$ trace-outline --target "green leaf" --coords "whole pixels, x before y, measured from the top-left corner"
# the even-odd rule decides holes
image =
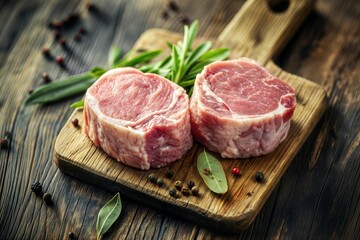
[[[108,62],[109,66],[114,67],[120,62],[121,58],[121,49],[117,47],[113,46],[110,50],[108,56]]]
[[[215,158],[215,157],[208,153],[205,150],[198,156],[197,161],[197,166],[199,173],[210,190],[218,194],[223,194],[227,192],[228,190],[228,186],[226,177],[220,161]]]
[[[83,108],[84,106],[84,100],[79,100],[81,101],[78,101],[70,105],[70,108],[76,109],[77,108]]]
[[[63,99],[85,92],[87,88],[91,86],[95,82],[97,78],[95,78],[88,72],[78,75],[71,76],[67,78],[60,80],[54,81],[51,83],[42,86],[36,89],[33,93],[29,95],[25,101],[25,105],[36,104],[41,104],[54,102]]]
[[[96,67],[92,68],[89,72],[89,74],[95,78],[100,78],[106,71],[106,70],[100,67]]]
[[[201,57],[200,60],[205,61],[209,61],[224,60],[228,58],[230,54],[230,50],[227,48],[217,48],[219,49],[214,49],[210,50]]]
[[[137,65],[138,64],[147,62],[159,55],[163,51],[159,50],[155,50],[151,51],[146,51],[137,55],[137,56],[131,58],[127,57],[114,67],[122,67],[129,66],[133,67]]]
[[[102,235],[107,232],[112,225],[117,219],[120,215],[122,209],[121,198],[120,200],[120,195],[118,192],[112,199],[101,208],[98,214],[97,223],[96,225],[97,237],[98,238]]]
[[[204,43],[199,45],[195,50],[191,52],[191,54],[187,57],[186,61],[186,65],[190,65],[197,61],[202,56],[211,48],[212,43],[208,41]]]

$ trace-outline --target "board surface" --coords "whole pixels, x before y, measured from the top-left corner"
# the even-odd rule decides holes
[[[71,118],[78,118],[81,126],[83,122],[82,110],[76,110],[59,134],[55,146],[55,162],[62,171],[83,180],[112,191],[119,191],[123,194],[137,201],[179,217],[202,225],[211,229],[223,231],[238,231],[247,227],[254,219],[298,151],[326,109],[326,97],[322,88],[308,80],[292,75],[281,70],[269,60],[265,66],[270,72],[291,85],[296,90],[297,106],[291,124],[290,130],[287,138],[274,152],[262,157],[247,159],[222,159],[221,162],[227,176],[229,191],[223,195],[214,194],[206,187],[197,171],[196,164],[197,155],[204,149],[200,144],[195,143],[193,147],[182,159],[163,168],[143,171],[126,166],[116,161],[95,146],[82,132],[80,128],[74,127],[71,123]],[[135,45],[134,49],[167,49],[166,42],[175,42],[180,39],[181,35],[158,29],[152,29],[144,33]],[[200,188],[200,196],[184,196],[180,194],[178,198],[174,198],[169,195],[169,191],[178,179],[185,183],[191,180]],[[160,187],[148,181],[147,177],[151,173],[163,178],[165,182],[164,186]],[[263,172],[265,176],[265,183],[257,183],[254,177],[257,171]],[[241,171],[241,177],[234,177],[231,173],[232,167],[239,167]],[[171,179],[165,178],[165,174],[171,168],[175,174]],[[238,57],[239,52],[233,51],[230,57]]]

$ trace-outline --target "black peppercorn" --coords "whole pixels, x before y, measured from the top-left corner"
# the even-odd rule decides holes
[[[195,186],[191,189],[192,195],[197,196],[199,193],[199,189]]]
[[[43,55],[47,57],[50,56],[50,49],[48,48],[43,48],[42,51]]]
[[[154,173],[152,173],[148,176],[148,180],[153,183],[157,183],[157,179]]]
[[[0,145],[2,149],[7,149],[8,147],[8,139],[4,138],[1,138],[0,141]]]
[[[73,232],[69,232],[68,235],[70,239],[74,239],[75,238],[75,234]]]
[[[169,1],[168,5],[171,10],[175,12],[178,12],[179,10],[179,8],[176,2],[174,1]]]
[[[77,33],[76,33],[73,38],[75,41],[79,42],[81,39],[81,34]]]
[[[188,188],[184,188],[184,186],[181,190],[181,193],[185,196],[186,196],[190,195],[190,190]]]
[[[48,74],[49,73],[44,72],[43,74],[42,72],[42,76],[44,83],[48,83],[52,81],[51,80]]]
[[[28,94],[32,94],[34,90],[35,89],[30,88],[29,90],[28,88]]]
[[[169,192],[170,196],[175,197],[173,198],[177,197],[177,190],[174,188],[172,188]]]
[[[173,177],[174,173],[172,170],[168,170],[165,174],[165,177],[170,179],[171,178]]]
[[[41,183],[37,182],[35,182],[31,184],[31,190],[35,193],[39,195],[42,193],[42,187]]]
[[[161,186],[159,187],[163,186],[164,182],[162,178],[158,178],[156,182],[158,186]]]
[[[86,33],[86,29],[84,27],[80,27],[78,32],[81,34],[85,34]]]
[[[195,186],[195,183],[194,182],[190,180],[188,184],[189,185],[187,185],[190,190]]]
[[[53,33],[55,39],[58,40],[60,39],[61,35],[60,31],[58,30],[54,30]]]
[[[161,17],[165,20],[167,20],[169,17],[169,15],[167,11],[165,10],[161,13]]]
[[[50,193],[44,193],[43,198],[44,202],[48,204],[48,205],[52,204],[52,197]]]
[[[181,190],[181,189],[183,185],[183,183],[182,182],[178,180],[178,181],[175,182],[175,185],[176,189]]]
[[[261,172],[257,172],[255,176],[255,179],[258,183],[259,181],[259,183],[264,181],[264,174]]]
[[[179,21],[183,24],[185,25],[189,25],[191,21],[190,20],[189,18],[184,15],[180,15],[179,17]]]
[[[67,43],[66,45],[66,39],[65,38],[61,38],[59,41],[59,42],[62,47],[66,47]]]

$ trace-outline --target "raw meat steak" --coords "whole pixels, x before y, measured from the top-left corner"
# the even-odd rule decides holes
[[[255,61],[247,58],[242,58],[237,60],[221,61],[215,62],[205,67],[201,74],[197,75],[190,104],[191,120],[193,136],[210,150],[220,153],[222,157],[233,158],[244,158],[263,155],[271,152],[286,138],[292,116],[295,109],[296,101],[294,90],[287,84],[272,75]]]
[[[152,74],[145,74],[133,68],[118,68],[107,72],[86,91],[84,106],[84,117],[85,121],[84,132],[93,142],[97,146],[101,148],[110,156],[127,165],[145,170],[164,166],[182,157],[191,147],[193,142],[191,134],[189,107],[189,99],[183,88],[158,75]]]

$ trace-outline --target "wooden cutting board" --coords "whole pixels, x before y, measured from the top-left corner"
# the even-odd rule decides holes
[[[231,58],[246,56],[254,58],[264,65],[270,72],[291,85],[296,91],[298,104],[292,120],[289,134],[286,140],[272,153],[262,157],[247,159],[221,159],[228,180],[229,190],[225,195],[214,194],[206,187],[197,171],[196,164],[197,155],[204,149],[200,144],[195,143],[192,149],[180,160],[164,168],[145,171],[138,170],[124,165],[107,156],[103,151],[94,146],[90,140],[83,134],[80,128],[75,128],[71,123],[71,119],[75,117],[83,124],[82,110],[76,110],[62,129],[56,141],[55,148],[55,162],[62,171],[83,180],[114,192],[118,191],[122,194],[139,202],[214,230],[235,232],[245,228],[252,222],[272,191],[307,138],[325,111],[326,105],[326,97],[323,88],[308,80],[285,72],[278,68],[270,59],[279,52],[312,8],[312,0],[292,1],[288,9],[282,13],[273,13],[264,0],[248,0],[239,12],[215,42],[216,46],[229,47],[232,51]],[[167,49],[166,42],[175,42],[183,37],[179,34],[159,29],[153,29],[144,33],[135,44],[134,49]],[[184,196],[179,193],[179,198],[174,198],[169,195],[169,189],[173,188],[175,180],[180,180],[185,183],[191,180],[200,188],[200,196]],[[159,177],[163,177],[165,182],[164,186],[160,187],[148,181],[147,177],[151,172]],[[263,172],[266,180],[261,184],[256,182],[254,176],[257,171]],[[241,171],[241,177],[234,177],[231,173],[232,167],[239,167]],[[165,174],[170,168],[176,174],[170,179],[165,178]]]

